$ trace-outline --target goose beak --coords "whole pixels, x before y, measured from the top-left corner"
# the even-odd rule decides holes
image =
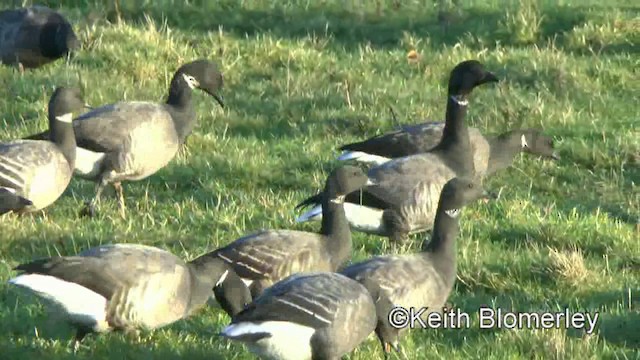
[[[224,101],[224,99],[222,95],[218,94],[208,90],[204,89],[204,90],[216,100],[222,108],[225,108]]]
[[[499,82],[499,80],[497,76],[491,72],[486,72],[486,73],[482,82],[484,83],[495,82]]]
[[[560,160],[561,158],[557,152],[553,152],[551,155],[551,158],[554,160]]]
[[[489,200],[494,200],[498,198],[496,194],[492,192],[485,190],[484,190],[482,195],[482,199]]]

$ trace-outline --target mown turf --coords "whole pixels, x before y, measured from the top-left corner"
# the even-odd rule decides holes
[[[224,71],[227,108],[223,110],[203,93],[195,95],[199,124],[182,154],[163,170],[146,180],[125,185],[129,218],[119,219],[115,199],[107,196],[96,219],[81,219],[76,216],[84,201],[93,195],[93,185],[76,179],[58,203],[35,216],[4,216],[0,224],[0,359],[69,358],[114,359],[252,359],[242,346],[227,343],[215,335],[229,319],[217,309],[206,309],[194,317],[134,340],[118,333],[89,338],[76,356],[69,348],[70,331],[55,320],[48,320],[40,303],[6,286],[12,267],[31,258],[57,254],[70,255],[88,247],[111,242],[141,243],[161,247],[189,259],[261,227],[315,230],[318,224],[295,225],[293,206],[320,187],[337,154],[336,146],[393,128],[387,106],[392,105],[403,122],[443,119],[447,73],[459,60],[478,58],[505,80],[499,85],[479,88],[472,97],[467,123],[491,134],[519,127],[541,128],[555,138],[562,160],[555,162],[523,156],[511,168],[488,180],[487,187],[502,193],[498,202],[473,205],[464,211],[458,247],[459,280],[449,301],[464,312],[475,313],[480,305],[523,311],[583,310],[600,313],[599,329],[591,336],[575,330],[479,330],[477,324],[466,330],[416,331],[402,342],[409,359],[469,358],[474,359],[638,359],[640,343],[640,134],[638,127],[640,4],[637,0],[536,2],[462,0],[450,3],[387,0],[369,1],[235,1],[120,1],[120,23],[111,2],[47,1],[73,20],[85,47],[68,65],[63,61],[26,74],[0,67],[2,140],[17,138],[46,127],[46,103],[55,85],[77,85],[79,73],[89,102],[95,105],[122,100],[163,100],[172,73],[180,64],[202,56],[218,61]],[[354,260],[390,251],[382,239],[356,233]],[[381,359],[378,343],[371,338],[350,355],[349,359]],[[418,52],[418,60],[406,59],[410,49]],[[412,252],[425,237],[416,238]]]

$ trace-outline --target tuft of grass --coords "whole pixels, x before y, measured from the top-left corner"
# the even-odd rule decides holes
[[[560,278],[564,282],[573,287],[580,287],[588,277],[593,276],[585,264],[583,255],[579,249],[564,251],[551,248],[549,250],[549,265],[548,270],[554,275]]]

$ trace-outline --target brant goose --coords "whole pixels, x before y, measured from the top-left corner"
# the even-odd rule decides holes
[[[343,208],[343,200],[345,195],[371,183],[361,169],[353,166],[344,166],[334,170],[327,179],[322,204],[324,214],[320,234],[290,230],[264,230],[241,238],[211,253],[211,256],[219,258],[227,262],[250,289],[254,298],[275,283],[288,276],[296,273],[318,271],[335,271],[350,258],[352,250],[352,242],[350,230]],[[223,291],[217,291],[216,296],[219,302],[227,302]],[[224,284],[225,278],[219,278],[219,283]]]
[[[490,82],[496,82],[497,78],[475,59],[459,63],[451,72],[448,87],[448,95],[445,124],[442,137],[438,144],[428,152],[394,159],[369,170],[368,176],[375,181],[376,185],[363,188],[361,192],[354,192],[347,195],[345,202],[345,213],[352,228],[359,231],[386,236],[395,242],[404,242],[410,233],[425,231],[432,227],[439,194],[445,183],[456,176],[474,176],[475,172],[468,131],[464,120],[467,110],[468,102],[467,98],[475,87]],[[317,206],[298,218],[298,222],[306,221],[319,215],[320,211]],[[316,195],[301,202],[297,207],[316,204],[320,195]]]
[[[91,248],[75,256],[46,258],[20,265],[14,269],[23,273],[11,279],[8,283],[24,288],[40,297],[49,305],[60,310],[77,330],[75,346],[89,333],[116,330],[134,332],[139,328],[156,329],[186,317],[205,304],[211,295],[216,282],[212,274],[226,272],[228,280],[234,275],[225,263],[214,257],[202,256],[186,263],[172,253],[153,247],[134,244],[113,244]],[[250,294],[246,291],[246,304],[251,301]]]
[[[60,197],[67,187],[72,176],[76,153],[76,144],[71,123],[72,113],[89,106],[84,104],[79,89],[58,87],[51,97],[48,107],[49,127],[51,131],[51,141],[25,140],[18,140],[0,144],[0,214],[11,212],[25,213],[40,210],[50,205]]]
[[[345,145],[339,148],[345,152],[337,159],[343,161],[350,160],[374,166],[380,165],[392,159],[427,152],[438,144],[443,135],[444,123],[440,122],[428,122],[415,125],[406,125],[395,131],[367,139],[363,141]],[[528,129],[508,131],[497,136],[484,137],[477,128],[469,127],[469,138],[473,154],[475,172],[481,176],[485,176],[510,166],[516,154],[522,152],[554,159],[560,159],[554,149],[553,140],[536,129]]]
[[[232,322],[220,333],[223,337],[245,343],[250,351],[265,359],[292,360],[309,360],[313,359],[338,360],[344,355],[350,352],[368,337],[376,327],[376,308],[371,295],[363,285],[345,276],[335,273],[320,273],[294,274],[275,284],[256,299],[241,312],[233,318]]]
[[[124,195],[121,182],[142,180],[154,174],[170,162],[193,129],[196,123],[196,115],[192,102],[192,89],[200,89],[213,96],[222,107],[224,103],[218,93],[223,84],[222,75],[214,63],[207,60],[196,60],[180,67],[172,78],[166,103],[162,104],[146,102],[121,102],[100,107],[77,118],[73,122],[78,146],[75,173],[80,177],[97,183],[95,196],[82,211],[83,215],[95,215],[95,206],[99,201],[104,187],[111,182],[116,189],[121,216],[125,215]],[[47,136],[45,132],[28,137],[28,139],[37,139]]]
[[[448,181],[441,193],[431,240],[423,243],[422,252],[417,254],[374,257],[363,262],[354,264],[342,270],[341,273],[361,283],[372,291],[372,296],[381,297],[383,306],[378,306],[378,323],[376,331],[385,352],[389,352],[391,347],[398,351],[398,338],[402,331],[394,328],[388,322],[389,313],[393,307],[400,306],[406,309],[427,307],[435,311],[441,311],[453,287],[457,275],[455,242],[459,232],[459,216],[462,208],[475,200],[488,196],[480,184],[466,178],[455,178]]]
[[[69,22],[60,14],[44,6],[34,6],[27,8],[12,9],[0,11],[0,62],[8,65],[17,66],[22,70],[26,68],[36,68],[66,56],[80,47],[80,43]]]

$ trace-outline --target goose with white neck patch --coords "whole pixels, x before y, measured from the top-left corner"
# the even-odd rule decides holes
[[[223,78],[216,64],[208,60],[196,60],[180,67],[173,76],[166,102],[162,104],[147,102],[122,102],[103,106],[74,119],[73,124],[78,145],[75,172],[77,176],[97,183],[95,196],[85,207],[81,213],[88,215],[94,215],[104,187],[108,184],[113,184],[117,192],[119,208],[122,216],[125,217],[125,208],[124,195],[121,182],[142,180],[154,174],[168,164],[176,155],[180,147],[196,125],[196,115],[192,101],[192,89],[204,90],[223,106],[222,98],[218,93],[223,84]],[[36,139],[48,136],[46,132],[27,137],[30,139]]]
[[[233,318],[232,322],[220,333],[223,337],[246,344],[250,351],[266,359],[291,360],[310,360],[314,359],[337,360],[354,349],[372,333],[376,326],[376,306],[366,287],[351,279],[335,272],[316,273],[296,274],[282,280],[267,290]]]
[[[439,198],[431,240],[423,243],[422,252],[410,255],[380,256],[354,264],[342,270],[341,273],[361,283],[368,288],[380,305],[377,309],[378,322],[376,332],[386,355],[393,348],[399,352],[398,339],[404,331],[393,328],[388,322],[388,314],[394,307],[399,306],[408,309],[412,307],[418,309],[426,307],[434,311],[441,311],[453,287],[457,275],[455,242],[459,232],[459,218],[462,208],[479,199],[488,196],[480,184],[466,178],[453,178],[446,183]]]
[[[322,206],[324,214],[320,233],[314,233],[291,230],[265,230],[240,238],[210,254],[227,262],[250,289],[254,298],[275,283],[292,274],[315,271],[335,271],[351,257],[352,249],[352,241],[349,225],[346,219],[343,204],[344,195],[372,183],[360,168],[349,166],[344,166],[334,170],[327,178]],[[219,291],[215,294],[219,302],[226,302],[224,292]]]
[[[74,88],[58,87],[51,97],[49,104],[49,126],[51,134],[50,140],[17,140],[5,143],[0,143],[0,214],[11,212],[25,213],[40,210],[54,203],[66,189],[72,176],[74,164],[76,157],[76,143],[71,122],[73,113],[86,107],[79,90]]]
[[[457,176],[473,176],[475,171],[468,130],[464,120],[467,110],[468,102],[467,98],[474,88],[483,84],[497,81],[496,76],[490,72],[480,63],[474,60],[468,60],[457,64],[451,72],[448,85],[446,119],[442,137],[437,145],[428,152],[394,159],[369,170],[367,175],[375,181],[377,185],[364,187],[361,192],[354,192],[347,195],[345,209],[348,221],[354,230],[386,236],[395,242],[404,242],[409,234],[428,230],[432,227],[440,191],[447,181]],[[317,206],[299,217],[297,221],[306,221],[320,215]],[[315,195],[301,202],[297,207],[301,207],[317,203],[319,196]]]
[[[23,273],[11,279],[9,283],[24,289],[40,297],[51,308],[62,314],[70,324],[76,328],[76,347],[88,333],[113,331],[136,332],[140,328],[153,329],[165,326],[188,316],[206,304],[216,283],[214,274],[227,273],[227,282],[237,278],[223,260],[208,256],[201,256],[189,262],[185,262],[170,252],[150,246],[131,244],[114,244],[90,248],[75,256],[46,258],[19,265],[14,269]],[[248,304],[251,300],[250,295],[246,290],[243,301]]]

